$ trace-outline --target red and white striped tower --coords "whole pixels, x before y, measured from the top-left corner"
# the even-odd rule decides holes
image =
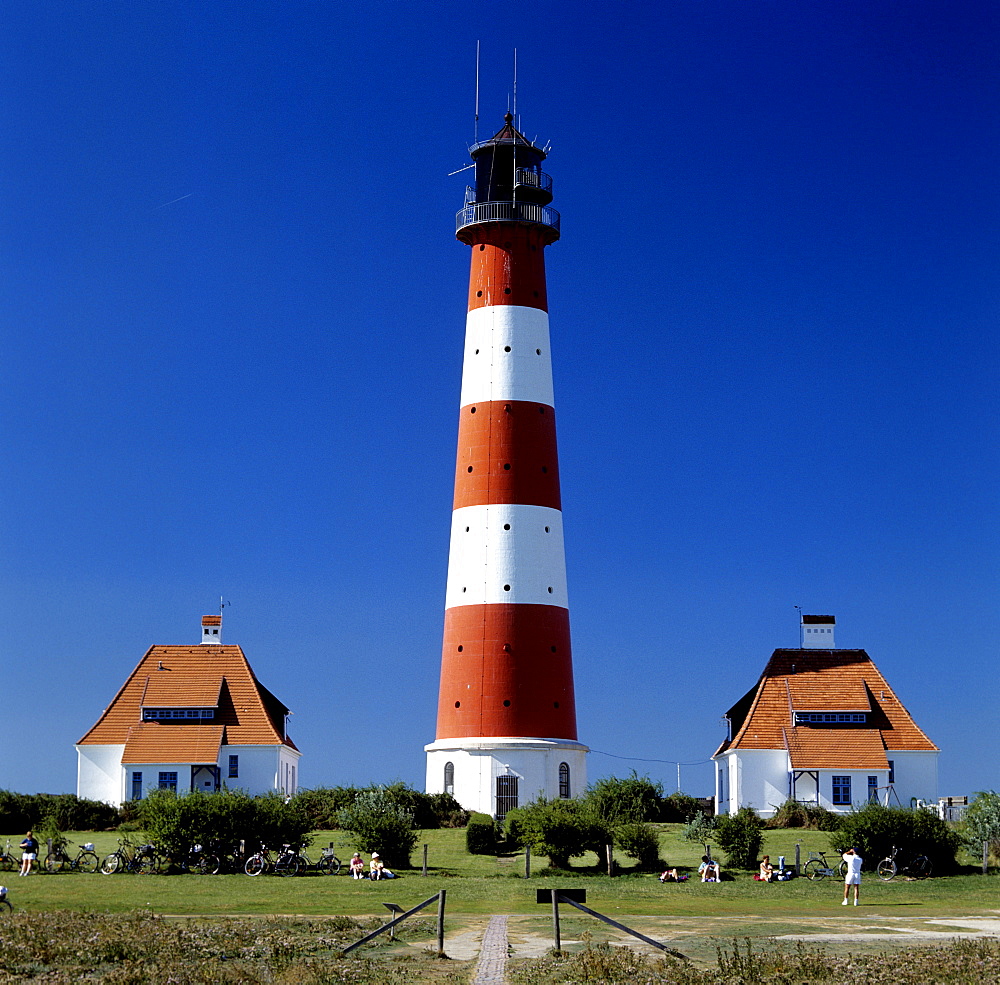
[[[586,748],[577,738],[543,249],[559,238],[559,214],[551,208],[551,178],[540,169],[546,153],[516,130],[509,112],[501,131],[472,147],[476,179],[457,218],[457,239],[472,247],[472,257],[436,740],[427,747],[427,792],[451,792],[465,808],[497,816],[542,794],[549,798],[575,796],[586,787]]]

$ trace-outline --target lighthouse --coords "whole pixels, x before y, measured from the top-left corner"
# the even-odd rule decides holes
[[[560,216],[551,206],[553,182],[541,168],[547,151],[523,137],[509,112],[500,131],[470,148],[476,177],[457,216],[457,239],[472,248],[436,737],[427,747],[426,791],[451,793],[465,808],[501,818],[510,810],[538,798],[576,797],[586,788],[586,748],[577,736],[544,259],[544,249],[560,237]]]

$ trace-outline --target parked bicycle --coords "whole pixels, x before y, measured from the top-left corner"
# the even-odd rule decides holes
[[[325,875],[335,875],[340,872],[342,865],[341,860],[336,856],[331,848],[327,848],[322,851],[321,857],[316,866],[317,871]]]
[[[840,865],[836,867],[830,865],[823,850],[818,852],[810,852],[810,857],[803,867],[803,874],[809,879],[813,881],[821,880],[827,876],[844,878],[848,870],[848,865],[846,861],[841,861]]]
[[[266,872],[272,872],[277,875],[284,876],[295,876],[302,867],[302,862],[296,850],[288,845],[284,845],[278,855],[273,855],[266,846],[262,846],[260,851],[249,857],[246,862],[244,868],[245,873],[250,876],[257,876]]]
[[[929,877],[932,871],[932,865],[927,855],[917,855],[905,864],[901,864],[896,861],[898,854],[898,848],[894,845],[891,854],[880,862],[877,867],[877,872],[879,879],[886,882],[890,881],[898,874],[915,879],[923,879]]]
[[[44,861],[44,869],[51,874],[62,871],[79,871],[87,873],[97,872],[100,862],[92,843],[76,846],[79,850],[74,857],[69,855],[66,850],[67,842],[53,844],[53,849],[46,857]]]
[[[0,886],[0,916],[6,913],[10,913],[13,911],[13,907],[11,903],[7,898],[8,890],[6,886]]]
[[[16,868],[20,868],[21,859],[19,854],[16,858],[11,851],[11,843],[9,837],[6,841],[6,847],[0,855],[0,870],[7,871],[12,871]]]
[[[126,837],[119,839],[119,849],[106,856],[101,864],[100,871],[104,874],[112,874],[118,872],[137,872],[143,874],[152,874],[160,872],[165,863],[158,853],[155,846],[151,844],[136,846]]]

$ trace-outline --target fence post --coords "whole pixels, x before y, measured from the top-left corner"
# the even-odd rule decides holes
[[[606,845],[607,863],[607,868],[608,876],[611,877],[614,875],[613,848],[612,844]]]
[[[444,920],[445,908],[446,890],[440,890],[438,897],[438,924],[437,928],[438,944],[438,957],[445,957],[444,948]]]
[[[428,863],[428,844],[425,843],[423,846],[423,864],[422,873],[423,877],[427,877]]]
[[[561,953],[561,940],[559,911],[557,890],[553,889],[551,893],[553,920],[554,950],[557,955]]]
[[[800,859],[801,843],[797,841],[795,848],[795,870],[796,876],[801,876]]]
[[[530,861],[531,853],[530,846],[525,848],[525,874],[524,876],[526,879],[530,878]]]

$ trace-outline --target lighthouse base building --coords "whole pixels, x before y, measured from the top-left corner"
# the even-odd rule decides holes
[[[448,793],[455,797],[464,809],[502,818],[508,811],[544,796],[550,799],[577,797],[586,789],[586,746],[574,741],[499,737],[493,738],[439,740],[426,746],[427,760],[426,789],[428,793]]]

